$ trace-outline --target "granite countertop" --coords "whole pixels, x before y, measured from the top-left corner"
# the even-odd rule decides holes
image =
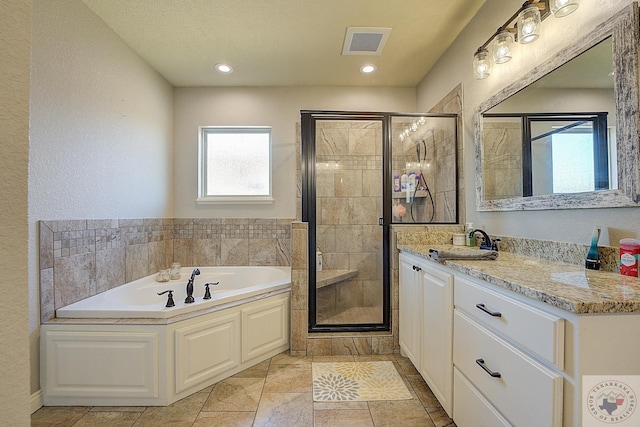
[[[500,252],[497,260],[445,260],[441,264],[457,271],[567,311],[579,314],[594,313],[640,313],[640,278],[630,277],[611,272],[587,270],[583,266],[505,252]],[[399,250],[433,261],[428,257],[429,249],[452,250],[470,248],[448,245],[398,244]]]

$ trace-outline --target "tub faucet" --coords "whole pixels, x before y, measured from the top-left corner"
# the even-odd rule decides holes
[[[198,268],[195,268],[192,273],[186,287],[187,296],[185,300],[185,303],[193,303],[195,300],[193,296],[193,288],[194,278],[196,275],[200,275],[200,272]]]
[[[480,249],[485,250],[491,250],[498,251],[498,246],[497,242],[501,239],[491,239],[488,234],[484,231],[480,229],[475,229],[469,233],[469,237],[472,237],[476,233],[481,233],[483,239],[480,245]]]

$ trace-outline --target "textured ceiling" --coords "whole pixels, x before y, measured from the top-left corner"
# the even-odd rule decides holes
[[[83,0],[85,4],[109,25],[124,41],[172,84],[177,87],[192,86],[370,86],[415,87],[486,0],[181,0]],[[341,56],[346,28],[351,27],[392,27],[391,33],[381,56]],[[233,74],[221,75],[214,70],[214,64],[226,62],[234,67]],[[359,70],[365,62],[377,65],[377,71],[371,75],[362,75]]]

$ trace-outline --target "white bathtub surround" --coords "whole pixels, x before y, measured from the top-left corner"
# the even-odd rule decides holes
[[[193,294],[195,303],[185,303],[186,293],[186,283],[195,267],[181,267],[180,279],[157,283],[155,274],[142,278],[61,308],[56,311],[56,318],[128,319],[137,318],[169,319],[179,315],[197,312],[240,301],[250,301],[254,299],[261,299],[283,290],[289,290],[291,283],[291,268],[285,267],[237,266],[239,267],[198,267],[200,275],[195,276]],[[157,295],[165,290],[173,290],[174,307],[166,307],[168,295]],[[212,299],[203,299],[206,283],[219,283],[209,286]]]
[[[98,307],[115,306],[112,315],[126,311],[122,303],[130,300],[131,316],[144,315],[148,318],[55,319],[41,326],[41,384],[45,406],[93,405],[98,406],[141,406],[168,405],[240,371],[263,361],[289,348],[290,296],[290,274],[288,267],[247,267],[255,275],[259,268],[257,280],[266,280],[265,284],[247,283],[250,279],[241,267],[235,267],[239,272],[234,285],[228,277],[234,276],[229,267],[205,267],[198,278],[228,282],[228,289],[212,290],[212,300],[202,301],[205,281],[196,281],[194,293],[196,303],[184,304],[185,289],[175,289],[175,307],[165,310],[166,295],[156,296],[163,302],[159,304],[150,300],[159,289],[166,289],[167,283],[156,283],[153,275],[103,294],[105,298],[90,298]],[[101,308],[93,308],[92,315],[104,312]],[[124,290],[134,294],[125,297]],[[243,282],[250,286],[241,289]],[[79,310],[70,314],[78,315]]]

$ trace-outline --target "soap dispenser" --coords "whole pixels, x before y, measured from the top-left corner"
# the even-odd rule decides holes
[[[476,240],[475,235],[470,235],[470,233],[474,230],[473,225],[473,223],[469,222],[466,223],[465,232],[465,242],[466,246],[471,247],[477,246],[476,245]]]

